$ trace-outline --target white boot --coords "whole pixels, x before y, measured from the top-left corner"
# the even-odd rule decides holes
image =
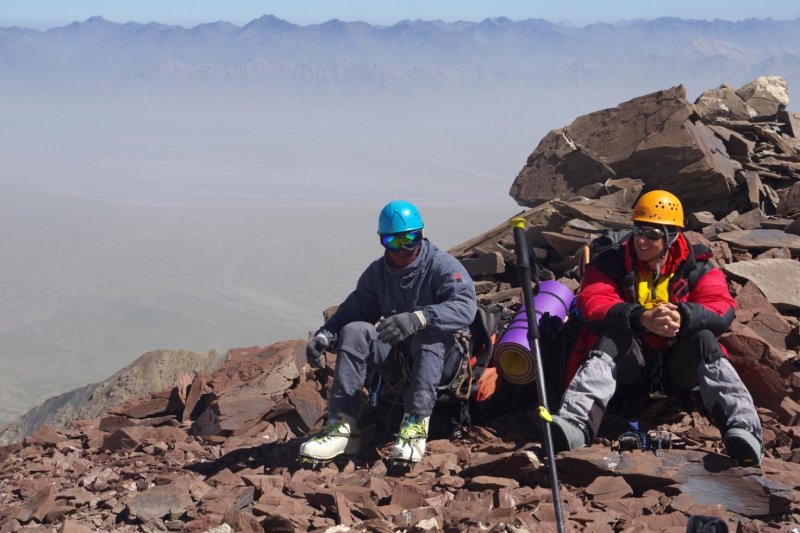
[[[304,458],[320,461],[326,461],[343,454],[350,455],[359,453],[361,445],[361,436],[358,430],[356,418],[345,414],[331,415],[328,422],[316,436],[303,443],[300,448],[299,455]]]
[[[395,460],[413,463],[419,462],[425,454],[428,432],[430,416],[424,417],[406,413],[400,426],[398,437],[392,452],[392,459]]]

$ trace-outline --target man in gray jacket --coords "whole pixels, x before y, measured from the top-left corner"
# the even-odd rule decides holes
[[[422,236],[423,222],[415,205],[403,200],[396,200],[387,204],[379,214],[378,232],[385,254],[369,265],[358,281],[355,289],[338,308],[336,312],[317,332],[307,348],[307,360],[312,367],[319,367],[323,351],[336,349],[337,359],[329,402],[328,422],[321,432],[300,447],[301,457],[316,461],[326,461],[342,454],[354,454],[360,450],[361,438],[356,422],[368,369],[375,369],[384,379],[391,380],[399,374],[405,376],[404,415],[391,459],[413,463],[419,461],[425,452],[429,421],[441,385],[451,382],[465,355],[465,348],[458,340],[458,331],[467,331],[476,314],[477,304],[473,281],[457,259],[435,246]]]

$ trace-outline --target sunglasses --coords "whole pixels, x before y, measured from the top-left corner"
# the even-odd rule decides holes
[[[387,249],[393,251],[397,251],[403,248],[410,250],[414,248],[418,244],[422,237],[422,230],[414,230],[414,231],[392,234],[386,234],[380,235],[381,244]]]
[[[664,230],[660,228],[650,226],[646,226],[634,225],[633,232],[634,236],[638,237],[640,236],[646,239],[654,241],[662,239],[666,237]]]

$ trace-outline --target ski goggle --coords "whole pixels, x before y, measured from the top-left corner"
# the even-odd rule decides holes
[[[380,243],[387,249],[393,251],[397,251],[402,248],[409,249],[413,249],[418,244],[422,237],[422,230],[414,230],[414,231],[392,234],[386,234],[380,235]]]
[[[659,240],[666,237],[664,230],[658,227],[638,225],[634,225],[633,232],[634,236],[639,237],[643,237],[646,239],[654,241]]]

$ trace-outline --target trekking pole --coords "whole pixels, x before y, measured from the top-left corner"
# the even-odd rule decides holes
[[[531,286],[531,265],[528,245],[524,230],[526,220],[520,217],[509,220],[513,231],[516,249],[518,275],[523,294],[523,302],[526,310],[528,330],[527,339],[534,358],[538,397],[539,397],[538,416],[542,421],[545,449],[548,458],[557,529],[559,533],[564,533],[564,522],[559,490],[559,486],[550,424],[552,420],[547,403],[546,389],[544,379],[544,373],[541,352],[539,342],[539,334]]]

